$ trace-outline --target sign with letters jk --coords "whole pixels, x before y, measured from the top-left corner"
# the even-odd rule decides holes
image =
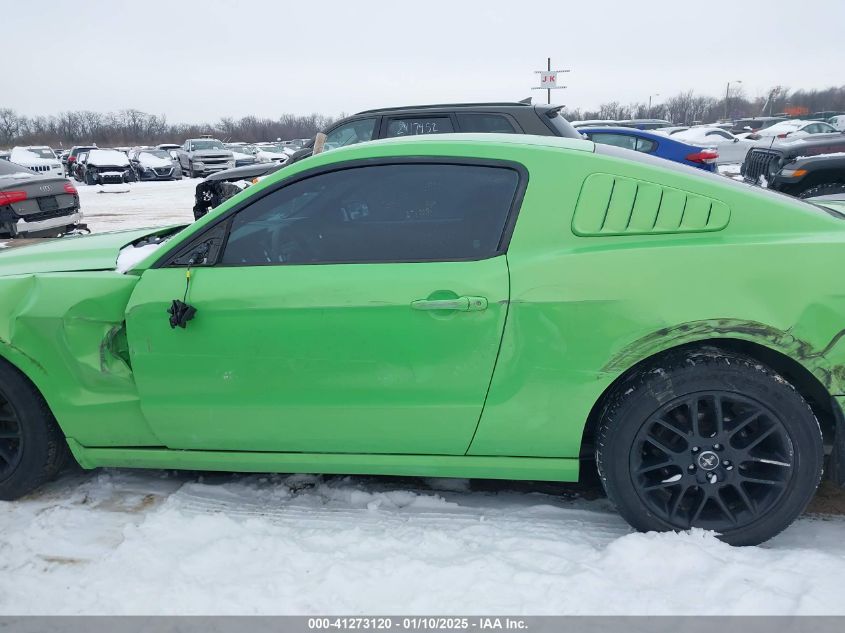
[[[540,88],[546,89],[553,88],[557,88],[557,71],[550,71],[541,73],[540,82]]]

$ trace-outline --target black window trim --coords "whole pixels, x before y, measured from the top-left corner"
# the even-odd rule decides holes
[[[203,268],[224,267],[229,268],[267,266],[311,266],[402,263],[427,263],[473,261],[482,261],[506,254],[508,249],[529,182],[529,172],[523,164],[509,160],[444,156],[408,156],[404,157],[386,157],[359,159],[319,166],[302,171],[289,178],[284,178],[268,188],[248,197],[198,232],[182,240],[164,253],[151,265],[150,269],[173,267],[188,269],[188,265],[172,265],[173,260],[184,255],[185,250],[203,241],[203,237],[214,231],[222,223],[229,223],[225,230],[223,243],[217,253],[214,262],[202,266]],[[219,260],[227,245],[230,233],[232,218],[243,209],[286,187],[307,179],[329,173],[370,166],[408,165],[409,164],[472,166],[506,168],[516,172],[518,176],[517,187],[510,205],[497,249],[489,255],[463,258],[394,260],[312,262],[302,263],[230,264],[225,265],[219,264]]]

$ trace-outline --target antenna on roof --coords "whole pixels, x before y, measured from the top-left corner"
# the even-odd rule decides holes
[[[518,103],[522,104],[531,105],[532,101],[532,97],[528,97],[519,101]]]

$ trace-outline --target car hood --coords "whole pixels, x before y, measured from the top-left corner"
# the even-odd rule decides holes
[[[171,167],[174,161],[170,158],[162,158],[142,151],[138,156],[138,163],[146,167],[155,168],[160,168]]]
[[[164,236],[181,230],[184,226],[153,229],[141,229],[107,233],[85,236],[70,236],[33,245],[0,249],[0,276],[7,276],[23,274],[59,272],[74,272],[104,270],[114,270],[121,249],[151,236]]]
[[[258,163],[220,171],[207,177],[204,181],[233,181],[252,178],[262,176],[272,172],[280,168],[279,164],[275,163]]]

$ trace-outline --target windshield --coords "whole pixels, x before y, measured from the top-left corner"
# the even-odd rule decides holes
[[[148,154],[157,157],[167,159],[172,159],[169,153],[163,150],[155,149],[146,149],[140,151],[139,154]]]
[[[280,147],[273,145],[259,145],[257,147],[259,151],[263,151],[277,153],[281,153],[282,151]]]
[[[27,148],[27,151],[36,155],[40,158],[47,159],[55,159],[56,157],[52,150],[48,148]]]
[[[192,149],[195,150],[221,149],[226,149],[223,144],[223,143],[217,140],[209,139],[198,140],[192,141]]]

